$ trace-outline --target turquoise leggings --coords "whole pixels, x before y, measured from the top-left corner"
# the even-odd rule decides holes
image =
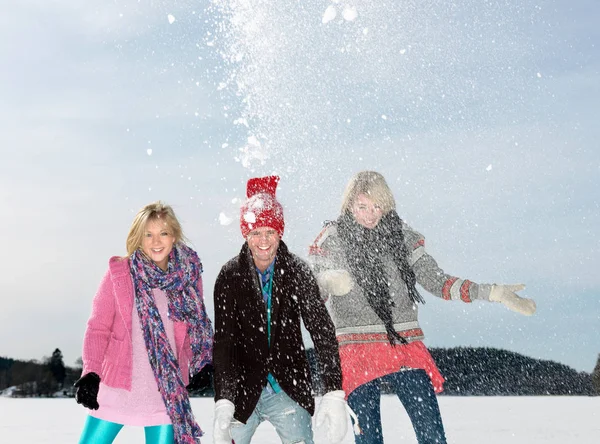
[[[124,425],[115,423],[88,416],[80,439],[79,444],[111,444]],[[165,425],[151,426],[144,427],[146,444],[173,444],[174,440],[173,428],[170,423]]]

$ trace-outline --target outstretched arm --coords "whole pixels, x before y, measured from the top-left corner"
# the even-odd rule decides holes
[[[346,268],[342,253],[339,247],[336,243],[330,236],[336,229],[334,226],[330,225],[325,227],[317,237],[309,249],[308,261],[315,274],[323,299],[326,302],[331,295],[336,296],[342,296],[350,292],[354,285],[354,281]]]
[[[532,315],[535,311],[536,306],[533,300],[519,297],[515,292],[523,289],[525,285],[508,285],[480,284],[445,273],[439,266],[433,257],[429,255],[425,249],[425,238],[405,224],[403,228],[407,247],[409,252],[409,263],[412,267],[418,283],[430,293],[445,300],[459,300],[469,303],[476,299],[502,303],[509,309],[525,315]]]

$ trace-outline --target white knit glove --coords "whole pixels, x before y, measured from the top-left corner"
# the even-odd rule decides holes
[[[528,316],[530,316],[534,314],[536,310],[536,305],[534,299],[523,298],[517,295],[516,292],[525,289],[525,284],[513,284],[511,285],[494,285],[489,296],[489,300],[493,302],[500,302],[508,308],[518,313]]]
[[[216,402],[215,409],[213,435],[213,444],[232,444],[232,438],[230,430],[232,420],[235,409],[234,404],[230,401],[226,399],[221,399]]]
[[[351,275],[345,270],[328,270],[318,274],[317,279],[319,285],[325,292],[335,296],[341,296],[345,295],[351,291],[354,285]]]
[[[326,422],[328,423],[327,436],[330,443],[333,444],[340,443],[346,434],[348,418],[346,408],[345,394],[343,390],[339,390],[326,393],[321,400],[316,416],[316,426],[320,427]]]

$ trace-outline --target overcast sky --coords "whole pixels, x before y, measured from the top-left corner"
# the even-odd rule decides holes
[[[385,175],[395,195],[401,217],[426,236],[426,247],[446,272],[481,283],[527,283],[523,295],[537,300],[538,312],[530,318],[517,315],[496,304],[443,302],[429,295],[420,315],[428,346],[492,346],[564,363],[579,370],[592,371],[600,350],[600,127],[597,123],[600,103],[600,4],[594,0],[541,2],[512,0],[488,3],[472,0],[453,5],[441,0],[331,2],[327,0],[207,2],[152,0],[9,0],[0,16],[0,151],[0,199],[5,225],[1,238],[0,356],[38,360],[60,347],[68,365],[81,355],[82,339],[92,300],[110,256],[125,254],[125,237],[135,213],[145,204],[160,199],[173,205],[187,235],[203,260],[205,297],[211,318],[213,281],[224,262],[237,253],[243,241],[237,220],[247,178],[274,173],[282,175],[278,196],[286,212],[285,240],[294,252],[305,257],[324,220],[337,217],[344,185],[357,170],[374,169]]]

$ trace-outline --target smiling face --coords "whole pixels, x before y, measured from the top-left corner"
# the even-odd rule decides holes
[[[383,215],[383,209],[365,194],[358,194],[351,207],[352,213],[357,223],[367,228],[372,229],[377,226]]]
[[[278,233],[275,229],[268,227],[263,227],[252,230],[248,235],[247,241],[256,267],[261,271],[265,271],[275,257],[280,241],[280,237]]]
[[[148,221],[146,225],[143,235],[141,248],[145,255],[155,262],[158,267],[165,271],[167,270],[169,254],[171,253],[175,240],[175,239],[168,225],[164,219],[156,219]]]

